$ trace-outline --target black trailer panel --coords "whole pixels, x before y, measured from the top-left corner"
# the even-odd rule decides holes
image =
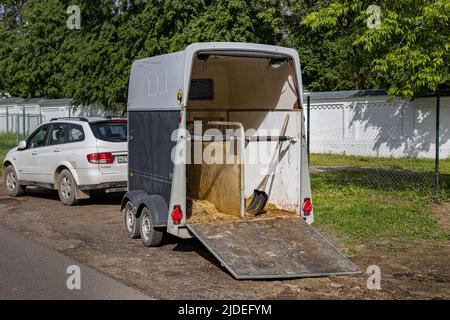
[[[189,229],[209,250],[236,279],[267,279],[313,277],[326,276],[360,274],[360,270],[338,251],[335,247],[313,228],[300,218],[239,221],[224,223],[203,223],[188,225]]]
[[[174,163],[171,158],[173,149],[176,145],[176,141],[172,141],[172,135],[175,130],[179,128],[179,119],[180,111],[134,111],[129,113],[129,190],[143,190],[150,195],[161,195],[168,204],[170,200],[174,167]]]

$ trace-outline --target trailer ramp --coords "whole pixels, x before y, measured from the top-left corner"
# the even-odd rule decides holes
[[[345,257],[319,233],[300,218],[241,221],[218,223],[201,223],[188,225],[189,229],[236,279],[276,279],[361,274],[360,270]]]

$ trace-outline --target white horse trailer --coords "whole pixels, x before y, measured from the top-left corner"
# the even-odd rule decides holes
[[[165,232],[181,238],[198,238],[232,275],[239,279],[262,279],[354,274],[361,272],[309,225],[314,221],[302,104],[302,84],[300,62],[297,52],[291,49],[266,45],[242,43],[196,43],[187,47],[184,51],[140,60],[133,63],[129,85],[128,111],[129,127],[129,157],[128,192],[124,197],[122,205],[126,229],[130,238],[141,238],[146,246],[159,246]]]

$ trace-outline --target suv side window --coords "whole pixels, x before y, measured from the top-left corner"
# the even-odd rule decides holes
[[[50,134],[48,144],[49,146],[54,145],[56,145],[65,143],[66,135],[66,129],[67,125],[63,123],[55,123],[57,124],[53,124]]]
[[[64,123],[54,123],[49,136],[48,143],[49,146],[62,144],[69,143],[79,142],[84,141],[85,137],[84,132],[82,126],[74,124]]]
[[[84,132],[82,126],[74,124],[66,124],[67,128],[66,143],[71,143],[84,141],[85,137]]]
[[[36,130],[28,139],[27,142],[28,149],[32,149],[36,148],[43,147],[46,145],[46,141],[50,127],[50,125],[44,125]]]

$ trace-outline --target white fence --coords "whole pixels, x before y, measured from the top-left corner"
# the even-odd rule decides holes
[[[9,133],[13,134],[18,133],[22,135],[27,135],[35,130],[41,124],[49,121],[54,118],[67,117],[83,117],[101,116],[105,115],[104,109],[88,107],[78,108],[71,107],[70,100],[63,99],[53,100],[49,100],[33,99],[29,100],[11,99],[2,99],[0,102],[0,133]]]
[[[436,97],[422,98],[411,101],[393,100],[381,91],[362,91],[310,94],[311,104],[311,140],[310,144],[312,153],[326,153],[380,157],[412,157],[435,158],[436,106]],[[450,158],[450,97],[441,97],[440,144],[440,152],[441,158]]]
[[[311,152],[381,157],[412,157],[435,158],[435,139],[436,97],[422,98],[411,101],[393,100],[380,90],[365,91],[335,92],[309,94],[311,101]],[[48,100],[34,99],[29,100],[11,99],[0,99],[0,133],[14,133],[27,134],[32,132],[38,125],[59,117],[103,116],[106,112],[99,108],[86,107],[82,108],[71,108],[69,99]],[[440,154],[442,158],[450,158],[450,97],[441,97]]]

